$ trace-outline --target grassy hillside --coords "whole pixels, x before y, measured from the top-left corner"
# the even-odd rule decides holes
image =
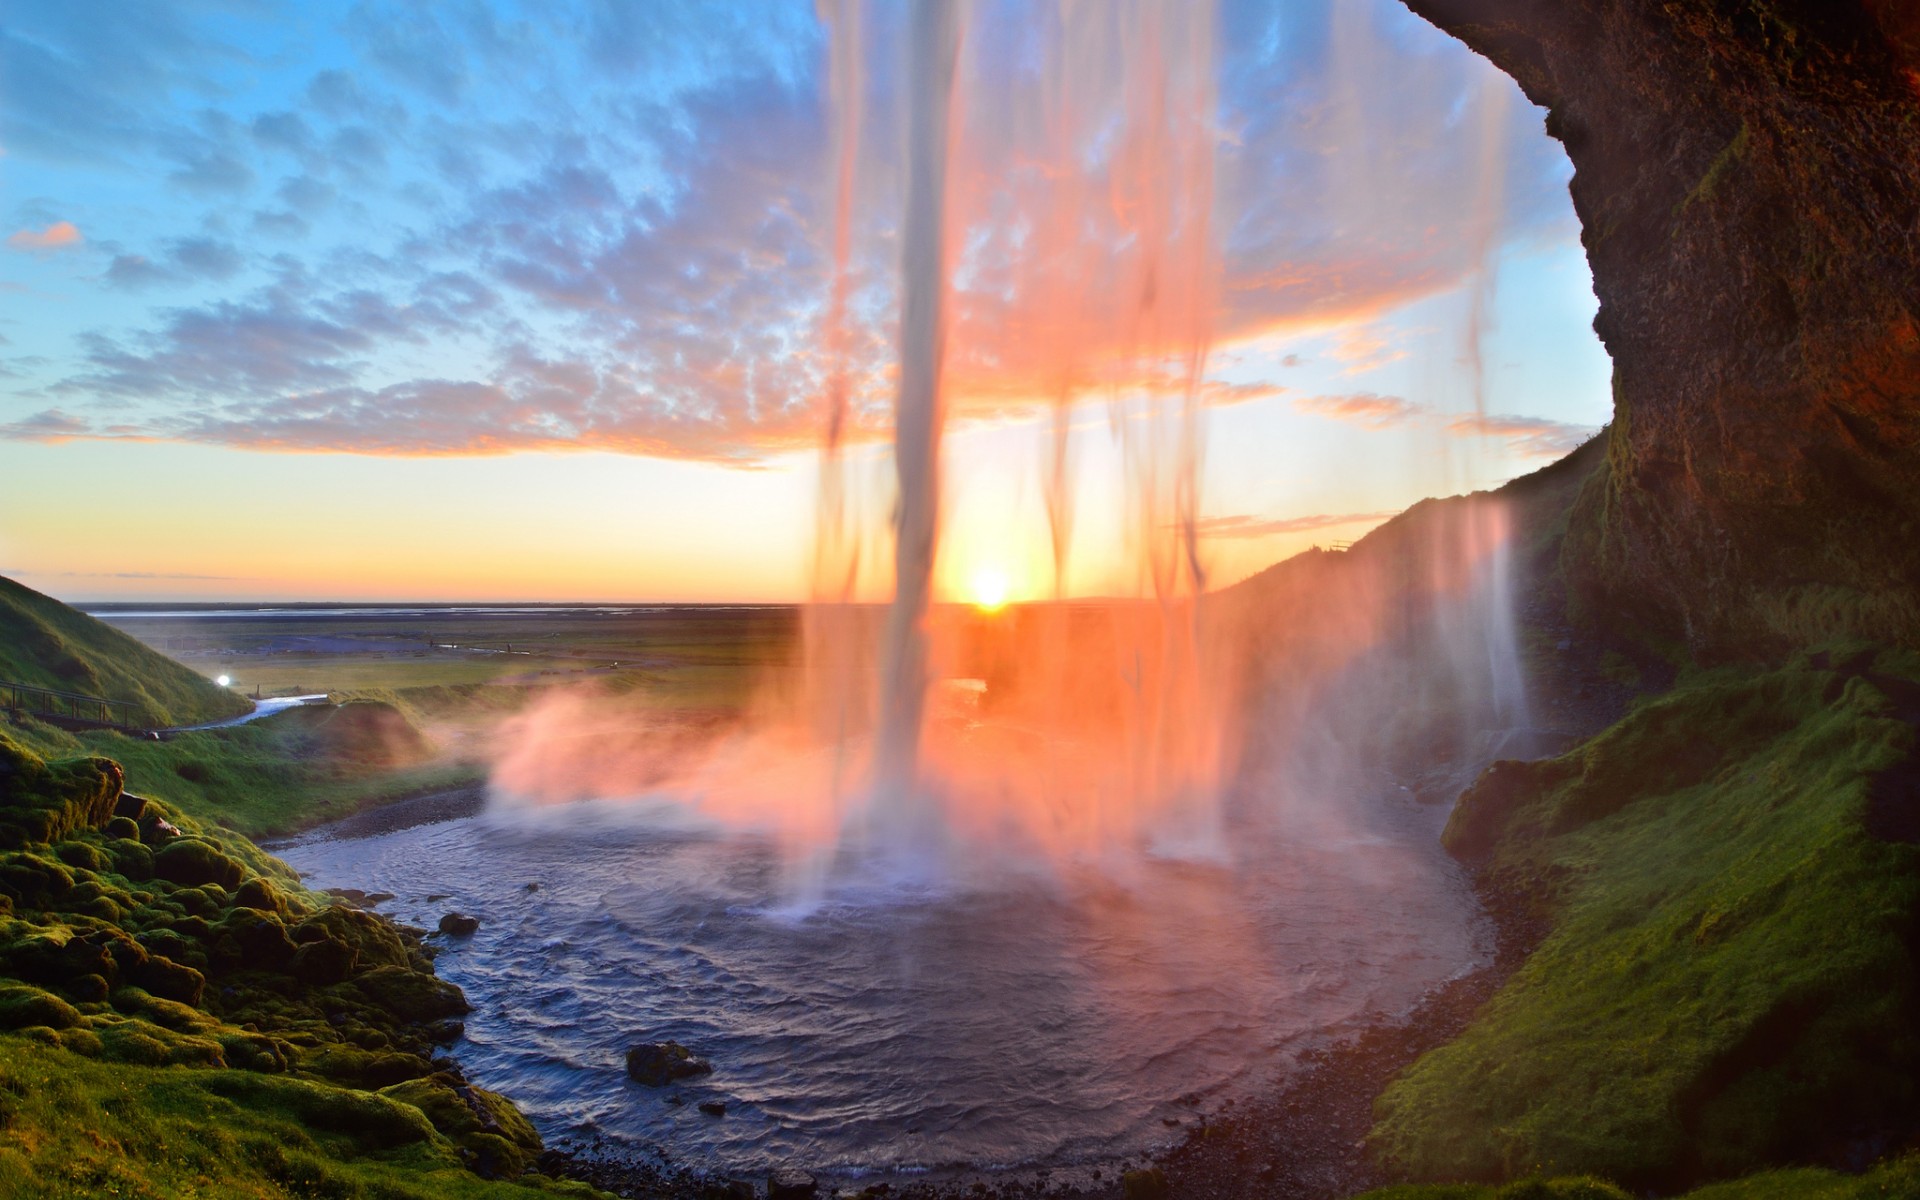
[[[102,755],[122,765],[128,790],[162,800],[190,816],[255,838],[286,834],[403,797],[478,783],[484,775],[478,764],[446,761],[403,711],[381,701],[358,700],[330,707],[296,707],[247,724],[173,735],[159,742],[108,731],[65,732],[31,720],[11,730],[13,738],[46,758]]]
[[[1450,850],[1479,869],[1488,892],[1545,923],[1546,938],[1460,1039],[1419,1059],[1380,1099],[1372,1149],[1395,1172],[1416,1179],[1493,1181],[1536,1173],[1594,1172],[1640,1187],[1671,1187],[1789,1162],[1858,1161],[1903,1144],[1920,1118],[1920,976],[1912,949],[1920,914],[1920,798],[1915,791],[1920,659],[1903,653],[1814,654],[1780,670],[1725,670],[1693,677],[1562,759],[1496,764],[1462,797],[1445,834]]]
[[[433,1054],[456,1036],[466,1005],[458,989],[433,977],[430,946],[415,932],[305,890],[289,869],[242,840],[203,828],[176,810],[123,795],[120,765],[97,757],[49,763],[0,735],[0,1194],[22,1197],[301,1197],[510,1200],[541,1194],[595,1195],[590,1189],[529,1174],[540,1139],[508,1101],[468,1084]]]
[[[155,726],[193,724],[250,712],[249,702],[99,620],[11,580],[0,577],[0,679],[138,704],[141,723]]]

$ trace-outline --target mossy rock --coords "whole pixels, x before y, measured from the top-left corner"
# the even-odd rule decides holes
[[[451,1075],[439,1074],[383,1088],[380,1094],[410,1104],[424,1113],[436,1130],[456,1143],[469,1155],[470,1165],[480,1173],[493,1176],[513,1176],[522,1173],[542,1150],[541,1140],[527,1119],[504,1097],[466,1083]]]
[[[270,1036],[242,1031],[222,1033],[217,1038],[228,1063],[236,1068],[267,1073],[281,1073],[288,1069],[290,1058],[287,1044]]]
[[[351,975],[358,963],[358,955],[354,948],[345,942],[329,940],[318,940],[299,945],[292,961],[291,972],[298,980],[310,985],[321,986],[342,982]]]
[[[297,950],[283,922],[275,915],[250,908],[237,907],[212,926],[210,959],[218,969],[228,971],[242,969],[284,973],[293,964]]]
[[[356,977],[352,982],[368,999],[405,1022],[425,1023],[466,1014],[472,1010],[458,987],[431,974],[408,967],[381,966]]]
[[[255,877],[245,881],[234,893],[232,900],[234,906],[272,914],[283,920],[288,914],[288,906],[285,896],[269,881],[261,877]]]
[[[0,1028],[15,1029],[37,1026],[58,1030],[80,1025],[82,1018],[78,1010],[61,998],[39,988],[24,984],[0,985]]]
[[[187,887],[215,884],[228,891],[237,889],[247,874],[243,864],[224,853],[217,844],[201,838],[184,836],[169,842],[153,855],[153,872],[156,877]]]
[[[127,1015],[137,1017],[177,1033],[204,1033],[216,1028],[219,1024],[213,1017],[192,1006],[153,995],[143,989],[135,987],[123,987],[112,992],[110,1002],[115,1009]]]
[[[75,840],[65,840],[53,846],[55,857],[68,866],[92,873],[103,873],[111,870],[113,864],[111,858],[99,847],[87,842]]]
[[[184,1005],[196,1007],[202,1003],[205,991],[205,977],[199,970],[163,957],[149,955],[147,961],[131,974],[139,986],[154,996]]]
[[[288,1076],[251,1074],[235,1072],[209,1077],[204,1085],[208,1090],[246,1108],[286,1112],[314,1128],[347,1136],[364,1149],[385,1150],[432,1140],[436,1131],[419,1108],[376,1093],[338,1087]]]
[[[58,861],[35,854],[22,853],[10,855],[0,865],[0,889],[22,904],[41,907],[65,895],[75,883],[72,870]]]
[[[103,826],[113,815],[125,779],[120,765],[106,758],[84,758],[49,763],[6,738],[0,736],[0,845],[15,847],[61,841],[80,829]]]
[[[432,1073],[434,1069],[430,1061],[421,1056],[390,1050],[369,1050],[351,1044],[333,1044],[297,1056],[300,1070],[343,1083],[366,1088],[383,1088]]]
[[[116,840],[137,842],[139,838],[139,827],[136,821],[125,816],[116,816],[109,821],[105,827],[105,831],[108,837]],[[149,855],[148,862],[152,861]]]
[[[293,933],[294,942],[301,943],[323,940],[339,942],[352,948],[358,965],[363,969],[383,965],[408,966],[412,960],[410,948],[392,923],[378,916],[342,904],[334,904],[324,908],[298,923]]]
[[[96,1031],[102,1045],[102,1056],[114,1061],[151,1066],[167,1065],[169,1061],[169,1046],[156,1035],[156,1027],[137,1021],[126,1021],[113,1024]]]
[[[117,836],[108,845],[107,850],[112,859],[114,872],[131,881],[144,882],[153,878],[153,851],[137,839],[138,831],[136,826],[133,835]],[[113,825],[109,825],[109,833],[113,832]],[[117,823],[125,818],[116,818]]]

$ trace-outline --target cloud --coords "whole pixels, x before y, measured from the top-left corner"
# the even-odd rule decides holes
[[[833,233],[820,30],[809,5],[648,6],[589,0],[513,12],[483,2],[441,11],[369,0],[340,21],[323,69],[267,4],[229,21],[182,7],[103,22],[40,5],[0,33],[0,138],[36,159],[173,180],[131,246],[108,245],[107,286],[154,290],[162,301],[133,322],[69,329],[79,352],[35,390],[62,406],[0,428],[8,437],[158,437],[248,447],[381,454],[474,454],[589,447],[748,465],[817,442],[828,363],[820,335]],[[1207,212],[1218,215],[1224,292],[1202,321],[1216,349],[1303,324],[1366,316],[1458,283],[1476,268],[1474,232],[1495,214],[1516,237],[1565,211],[1564,172],[1520,105],[1502,122],[1478,121],[1492,69],[1405,13],[1371,38],[1314,7],[1228,4],[1219,66],[1227,135]],[[1070,270],[1054,299],[1017,296],[1033,236],[1022,201],[1058,185],[1058,164],[1023,156],[1043,122],[968,123],[965,273],[955,302],[956,415],[978,419],[1025,411],[1059,393],[1063,360],[1088,367],[1073,388],[1171,383],[1165,346],[1134,345],[1124,316],[1181,285],[1165,271],[1128,290]],[[857,437],[885,431],[897,318],[899,73],[875,51],[858,195],[850,358]],[[975,116],[1002,114],[1035,70],[1031,49],[981,32],[988,86],[969,90]],[[1427,411],[1394,396],[1296,398],[1300,409],[1381,429]],[[1484,202],[1485,130],[1507,140],[1505,205]],[[1208,404],[1244,403],[1283,394],[1273,383],[1203,383]],[[1085,221],[1111,233],[1113,197],[1089,183]],[[872,5],[869,46],[890,46],[900,13]],[[1347,365],[1377,364],[1391,348],[1353,341]],[[1100,97],[1126,111],[1126,79],[1115,76]],[[1091,247],[1111,260],[1129,253],[1120,237]]]
[[[87,421],[56,408],[46,410],[20,420],[0,425],[0,436],[10,440],[48,442],[57,442],[98,436],[93,425]]]
[[[1342,514],[1320,514],[1288,518],[1262,518],[1246,514],[1241,514],[1204,518],[1197,522],[1195,532],[1202,537],[1247,539],[1314,531],[1383,521],[1395,515],[1392,511]]]
[[[223,281],[235,275],[243,265],[243,257],[231,244],[203,237],[172,240],[158,260],[135,254],[115,254],[105,275],[106,282],[117,288],[136,289],[159,284],[175,284],[194,281]]]
[[[1518,416],[1491,416],[1467,415],[1452,420],[1444,428],[1452,436],[1477,436],[1506,438],[1510,451],[1525,457],[1561,457],[1577,448],[1598,432],[1598,427],[1569,424],[1542,418]]]
[[[1203,402],[1214,407],[1247,403],[1274,398],[1290,390],[1280,385],[1264,382],[1251,382],[1233,383],[1217,380],[1208,380],[1200,386],[1199,393]]]
[[[51,252],[78,246],[84,241],[83,236],[71,221],[60,221],[51,224],[40,230],[22,229],[7,237],[7,245],[13,249],[25,252],[42,253]]]
[[[1295,407],[1303,412],[1358,424],[1371,429],[1382,429],[1405,423],[1429,412],[1424,405],[1395,396],[1366,393],[1340,395],[1321,395],[1301,397],[1295,400]]]

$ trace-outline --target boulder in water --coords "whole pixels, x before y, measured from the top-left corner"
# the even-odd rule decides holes
[[[697,1107],[700,1112],[706,1115],[717,1117],[725,1115],[727,1110],[726,1103],[719,1101],[709,1100],[698,1102]]]
[[[768,1200],[814,1200],[818,1191],[818,1184],[812,1176],[804,1172],[787,1170],[775,1173],[768,1178],[767,1193]]]
[[[696,1056],[687,1048],[675,1042],[667,1041],[634,1046],[627,1054],[627,1070],[630,1077],[645,1086],[661,1087],[678,1080],[712,1073],[710,1062]]]
[[[477,918],[454,912],[449,912],[440,919],[438,926],[440,932],[449,936],[458,937],[470,936],[476,932],[480,924]]]

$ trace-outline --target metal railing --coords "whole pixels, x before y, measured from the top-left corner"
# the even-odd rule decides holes
[[[59,722],[74,722],[91,726],[131,731],[143,728],[138,719],[141,709],[140,704],[0,680],[0,708],[13,713],[22,713]]]

